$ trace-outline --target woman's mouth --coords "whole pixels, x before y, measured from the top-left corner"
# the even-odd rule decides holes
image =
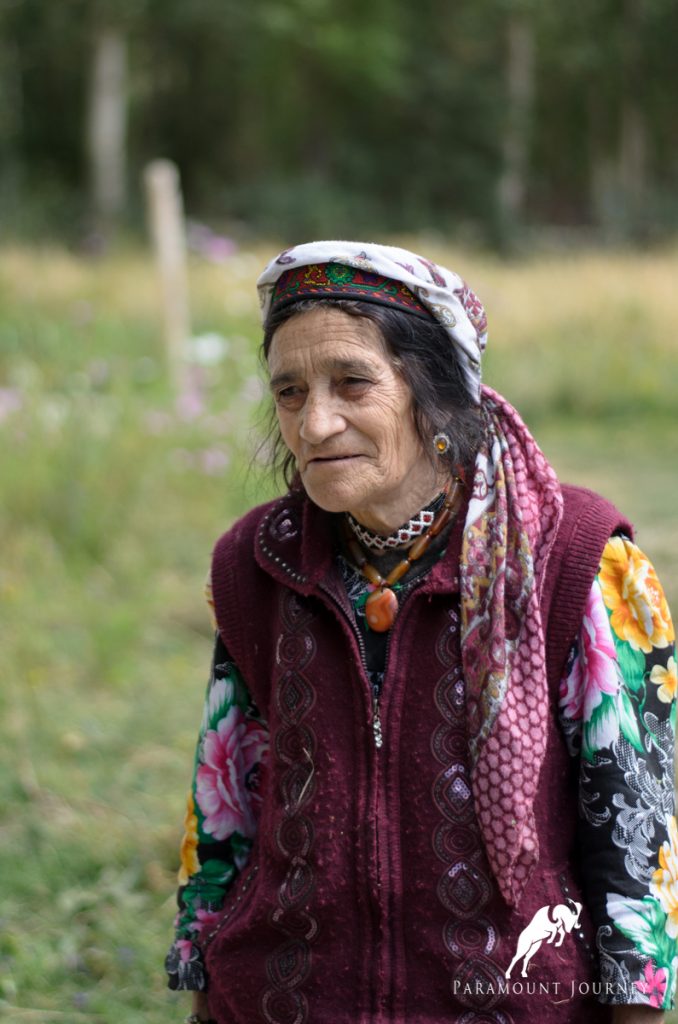
[[[361,457],[358,455],[348,454],[350,455],[335,455],[315,457],[307,461],[306,468],[310,466],[317,466],[338,464],[342,462],[346,462]]]

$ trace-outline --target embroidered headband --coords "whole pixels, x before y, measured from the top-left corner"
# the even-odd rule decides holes
[[[342,241],[317,241],[284,250],[268,264],[257,283],[263,322],[273,309],[278,309],[299,299],[328,297],[360,299],[398,308],[418,316],[431,316],[446,329],[459,360],[468,392],[477,405],[481,399],[481,357],[487,341],[487,320],[482,303],[459,275],[405,249],[373,243]]]
[[[311,264],[286,270],[276,282],[271,300],[271,311],[275,311],[299,300],[330,298],[356,299],[401,309],[430,321],[431,315],[404,284],[379,274],[338,263]]]

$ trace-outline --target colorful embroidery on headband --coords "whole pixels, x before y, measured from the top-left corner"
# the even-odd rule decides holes
[[[276,283],[271,306],[276,310],[299,300],[330,297],[362,300],[402,309],[430,320],[431,315],[405,284],[366,270],[337,263],[312,264],[291,268],[283,273]]]

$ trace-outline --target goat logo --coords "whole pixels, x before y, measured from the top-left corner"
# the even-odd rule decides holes
[[[505,978],[510,978],[511,972],[519,960],[523,958],[521,977],[527,977],[527,966],[532,957],[536,954],[544,941],[561,946],[566,934],[572,932],[579,924],[582,905],[575,901],[568,899],[563,904],[542,907],[534,915],[531,921],[521,933],[518,939],[515,956],[505,973]]]

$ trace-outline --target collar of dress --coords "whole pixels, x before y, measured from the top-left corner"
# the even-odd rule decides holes
[[[336,549],[336,516],[321,509],[311,501],[303,491],[295,491],[285,495],[270,508],[260,522],[255,545],[255,558],[260,567],[279,582],[302,594],[310,594],[331,573]],[[459,576],[458,569],[466,507],[462,506],[459,510],[451,532],[445,556],[434,565],[421,589],[429,593],[454,593],[459,591]]]

